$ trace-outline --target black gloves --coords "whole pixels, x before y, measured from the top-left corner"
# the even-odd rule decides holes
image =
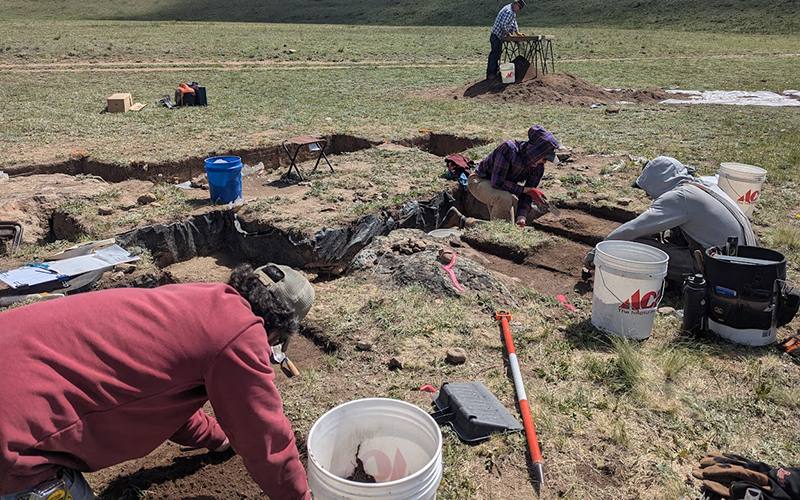
[[[700,461],[700,467],[693,471],[694,477],[702,480],[705,490],[723,499],[740,500],[744,499],[751,500],[800,500],[800,468],[773,468],[769,465],[762,462],[755,462],[737,455],[724,453],[710,453]]]

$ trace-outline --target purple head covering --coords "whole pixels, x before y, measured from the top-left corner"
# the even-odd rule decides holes
[[[555,152],[560,146],[560,143],[553,137],[554,136],[542,127],[537,125],[528,129],[528,137],[529,139],[527,147],[533,150],[533,154],[539,156],[543,156],[549,161],[555,163],[557,159]]]

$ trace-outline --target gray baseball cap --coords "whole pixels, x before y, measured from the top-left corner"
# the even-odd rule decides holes
[[[298,320],[302,320],[307,314],[313,303],[315,295],[313,287],[303,275],[288,266],[269,263],[254,270],[255,275],[263,285],[274,292],[277,296],[281,297],[294,312]],[[266,272],[268,268],[275,268],[270,270]]]

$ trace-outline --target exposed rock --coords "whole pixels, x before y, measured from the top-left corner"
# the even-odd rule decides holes
[[[207,176],[204,172],[191,180],[191,187],[196,188],[204,189],[208,189],[209,187]]]
[[[610,106],[605,109],[605,113],[611,114],[615,114],[620,112],[620,108],[614,106]]]
[[[154,194],[150,193],[146,193],[138,197],[137,201],[139,205],[144,205],[155,202],[157,198]]]
[[[404,255],[409,255],[426,250],[427,248],[427,244],[425,241],[415,238],[409,238],[405,241],[399,241],[394,244],[392,249],[398,251]]]
[[[658,308],[658,313],[664,315],[668,315],[672,314],[676,311],[673,307],[666,306]]]
[[[403,369],[404,365],[404,361],[402,358],[398,357],[392,357],[388,363],[389,370],[390,369]]]
[[[617,204],[621,206],[627,206],[629,205],[634,201],[630,198],[621,198],[617,199]]]
[[[116,264],[115,269],[116,271],[120,271],[124,273],[125,274],[129,274],[135,271],[137,267],[135,264],[127,263]]]
[[[452,364],[460,365],[466,362],[467,356],[466,351],[461,348],[452,348],[447,350],[446,357],[446,361]]]
[[[127,211],[131,210],[137,207],[137,203],[132,201],[127,201],[129,202],[123,202],[120,206],[121,210]]]
[[[349,273],[360,271],[368,272],[373,280],[391,281],[396,285],[406,286],[419,285],[431,290],[437,296],[457,296],[467,294],[489,294],[507,299],[512,296],[501,278],[493,272],[460,252],[453,270],[464,292],[459,292],[448,273],[442,269],[443,265],[439,258],[439,250],[450,248],[447,241],[432,237],[417,229],[398,229],[385,236],[376,237],[369,246],[360,251],[348,268]],[[425,250],[407,254],[399,250],[410,240],[424,240]]]
[[[114,211],[113,207],[107,206],[101,206],[99,207],[98,208],[98,214],[102,216],[109,215],[111,215]]]
[[[452,252],[440,251],[438,259],[442,264],[446,265],[450,264],[455,256],[456,255]]]
[[[371,351],[373,348],[374,344],[371,342],[363,340],[358,340],[356,344],[356,348],[361,351]]]

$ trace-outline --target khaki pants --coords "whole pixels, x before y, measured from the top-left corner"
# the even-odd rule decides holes
[[[471,194],[477,199],[488,206],[491,220],[499,219],[514,222],[518,203],[518,197],[512,193],[499,189],[493,188],[489,179],[485,179],[474,173],[468,177],[468,188]]]

